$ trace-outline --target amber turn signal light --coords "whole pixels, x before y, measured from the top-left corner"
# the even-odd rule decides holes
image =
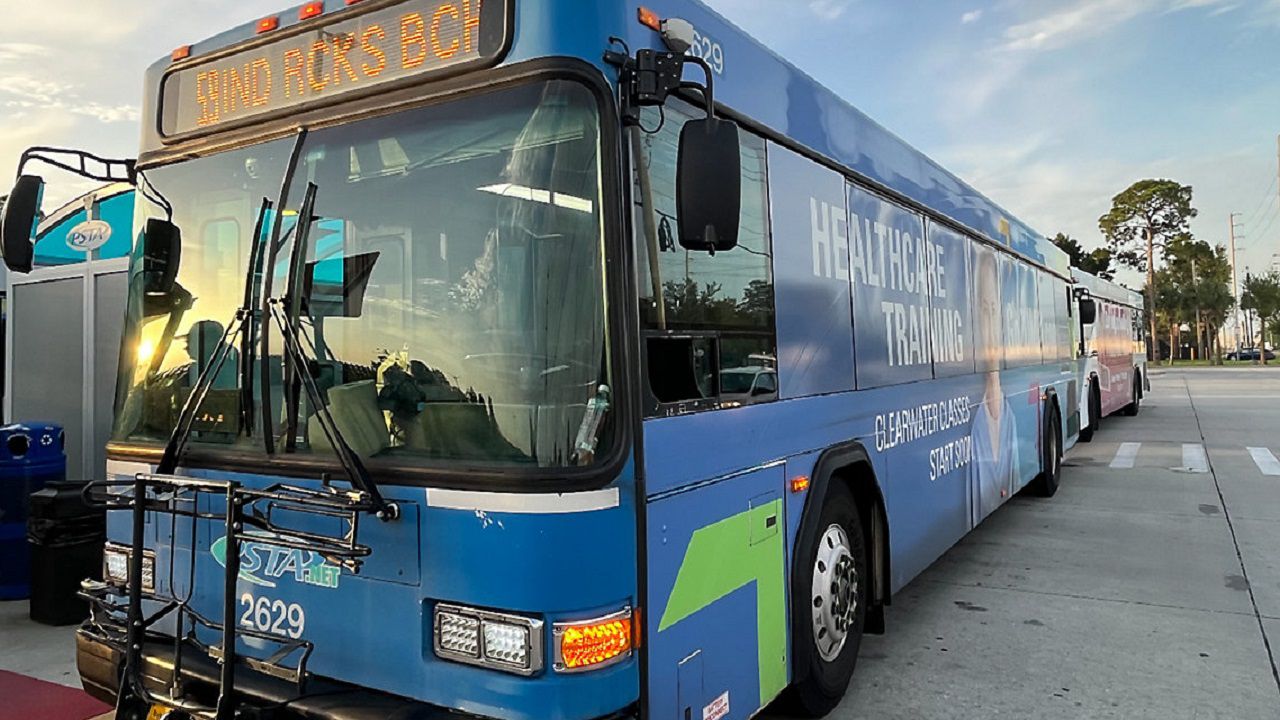
[[[602,668],[621,661],[630,656],[633,648],[632,625],[632,611],[628,608],[612,615],[581,622],[554,624],[555,654],[555,670],[563,672],[578,672]]]

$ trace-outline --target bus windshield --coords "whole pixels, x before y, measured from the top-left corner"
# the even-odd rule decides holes
[[[170,205],[184,241],[173,301],[143,297],[141,252],[134,254],[114,441],[149,446],[166,441],[200,373],[210,366],[244,298],[256,224],[263,218],[265,244],[280,239],[253,285],[281,298],[286,292],[294,240],[307,237],[298,267],[297,323],[322,400],[343,438],[370,467],[440,466],[553,468],[590,465],[612,442],[603,260],[598,111],[589,91],[571,82],[553,81],[497,91],[309,132],[297,150],[292,137],[145,170],[147,179]],[[263,432],[281,441],[296,427],[287,449],[307,456],[335,453],[309,398],[289,377],[278,328],[267,316],[242,337],[228,337],[225,364],[208,368],[212,378],[188,442],[201,450],[222,447],[264,452]],[[167,213],[152,200],[140,200],[139,224]],[[294,156],[290,197],[276,199]],[[258,355],[262,332],[271,333],[266,363]],[[290,395],[299,398],[294,423],[287,414]],[[261,405],[271,409],[265,429]]]

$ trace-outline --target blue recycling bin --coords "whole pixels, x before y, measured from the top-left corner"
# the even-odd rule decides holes
[[[30,495],[44,487],[47,483],[66,480],[65,438],[62,427],[51,423],[26,423],[0,427],[0,601],[24,599],[30,595],[30,550],[27,540],[27,524]]]

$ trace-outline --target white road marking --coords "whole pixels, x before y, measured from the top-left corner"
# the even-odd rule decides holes
[[[1134,443],[1130,442],[1121,444],[1113,460],[1110,464],[1110,467],[1116,469],[1129,469],[1134,467],[1137,455],[1141,447],[1141,443]]]
[[[1250,447],[1248,449],[1255,463],[1264,476],[1280,476],[1280,462],[1272,452],[1266,448]]]
[[[1196,473],[1207,473],[1209,469],[1207,454],[1205,448],[1202,444],[1196,444],[1188,443],[1182,445],[1183,468],[1189,472]]]

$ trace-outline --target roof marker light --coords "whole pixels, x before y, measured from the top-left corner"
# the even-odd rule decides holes
[[[662,22],[660,17],[657,13],[646,7],[641,6],[638,11],[638,16],[640,23],[656,32],[662,32]]]
[[[279,26],[279,16],[268,16],[259,20],[256,25],[256,33],[261,34],[276,30]]]
[[[324,13],[325,7],[323,0],[317,0],[309,3],[302,6],[299,11],[299,20],[305,20],[319,16]]]
[[[345,5],[350,6],[358,4],[362,0],[345,0]]]
[[[175,62],[186,59],[191,56],[192,46],[190,45],[185,45],[174,49],[171,54],[171,60]]]

